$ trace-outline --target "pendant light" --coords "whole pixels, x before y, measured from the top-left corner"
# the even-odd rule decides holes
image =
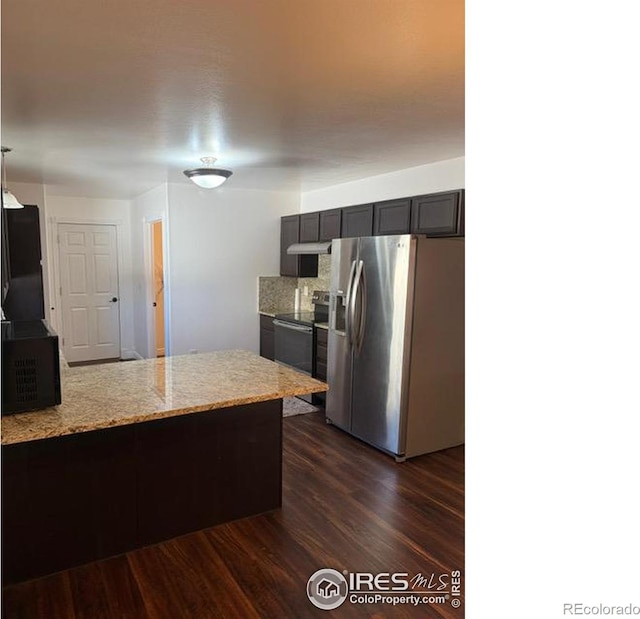
[[[232,175],[232,171],[213,167],[216,160],[214,157],[202,157],[201,160],[204,167],[197,168],[186,170],[183,173],[198,186],[207,189],[215,188],[221,185]]]
[[[24,205],[20,203],[12,193],[8,191],[6,180],[6,176],[5,153],[9,152],[13,149],[7,147],[1,146],[2,160],[2,206],[6,209],[17,209],[24,208]]]

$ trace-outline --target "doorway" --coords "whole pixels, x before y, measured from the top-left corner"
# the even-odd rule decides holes
[[[165,339],[165,272],[164,268],[165,260],[163,220],[149,221],[150,255],[150,271],[148,278],[151,284],[151,327],[149,331],[150,336],[148,349],[150,357],[164,357],[166,352]]]
[[[60,294],[63,327],[62,347],[65,358],[70,363],[111,360],[120,359],[120,326],[117,233],[116,225],[92,224],[75,224],[59,223],[58,228],[58,240],[60,279]]]

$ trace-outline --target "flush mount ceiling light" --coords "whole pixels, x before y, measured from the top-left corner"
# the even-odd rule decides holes
[[[214,157],[204,157],[200,159],[205,167],[196,168],[184,171],[184,174],[198,186],[206,189],[215,188],[221,185],[232,175],[232,171],[213,167],[216,160]]]
[[[6,178],[5,153],[9,152],[13,149],[7,147],[1,146],[2,160],[2,206],[6,209],[17,209],[24,208],[24,205],[19,202],[12,193],[7,190]]]

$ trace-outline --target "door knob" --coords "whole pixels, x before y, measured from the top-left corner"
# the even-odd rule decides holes
[[[118,301],[117,297],[112,297],[111,302],[114,303]]]

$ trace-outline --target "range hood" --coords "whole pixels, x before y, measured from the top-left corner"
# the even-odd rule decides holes
[[[326,241],[322,242],[313,242],[292,244],[287,248],[286,253],[290,255],[319,254],[329,254],[331,251],[331,241]]]

